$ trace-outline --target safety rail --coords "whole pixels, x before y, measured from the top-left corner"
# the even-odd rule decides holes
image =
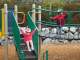
[[[55,27],[59,26],[54,22],[44,21],[38,21],[37,19],[36,24],[40,24],[39,23],[49,26],[54,26],[52,27],[57,26]],[[79,28],[80,24],[66,24],[63,26],[78,26]]]
[[[45,9],[41,8],[43,9],[36,8],[32,8],[32,9],[39,10],[47,12],[57,12],[59,11],[48,10],[50,9]],[[66,10],[63,12],[80,12],[80,11],[66,11]]]
[[[47,48],[45,52],[44,51],[42,55],[44,55],[40,58],[43,60],[49,60],[48,57],[48,50]]]

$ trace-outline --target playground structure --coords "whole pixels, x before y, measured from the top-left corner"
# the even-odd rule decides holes
[[[34,45],[36,54],[36,56],[32,53],[28,51],[26,45],[20,35],[19,26],[20,28],[19,24],[25,23],[24,22],[25,19],[23,19],[23,21],[22,22],[18,24],[18,20],[17,22],[18,17],[18,13],[20,13],[24,15],[23,17],[24,18],[27,16],[28,19],[30,19],[30,21],[28,20],[26,24],[26,27],[28,24],[31,29],[37,28],[36,27],[36,26],[33,22],[32,23],[30,17],[26,15],[28,14],[24,14],[24,12],[18,12],[16,4],[14,8],[15,10],[8,11],[8,9],[7,4],[4,4],[4,10],[1,10],[5,12],[2,12],[2,19],[0,21],[2,21],[1,30],[0,36],[1,40],[4,40],[5,42],[3,45],[5,49],[4,54],[4,60],[8,60],[8,38],[9,34],[13,36],[14,42],[16,49],[19,59],[20,60],[27,60],[25,59],[32,60],[38,60],[38,39],[39,41],[38,34],[37,30],[33,38]],[[9,32],[13,32],[10,34],[8,31],[9,27],[8,26],[9,23],[11,25],[10,29],[12,30]],[[10,18],[11,16],[11,20]],[[32,25],[29,25],[30,24]]]
[[[16,5],[15,6],[15,10],[11,11],[8,11],[7,3],[6,5],[5,3],[4,8],[5,6],[4,11],[2,10],[2,28],[1,26],[2,29],[0,35],[1,39],[5,39],[5,46],[4,44],[5,50],[5,54],[4,54],[5,56],[5,60],[8,60],[8,56],[7,58],[8,54],[7,52],[8,48],[8,42],[7,44],[8,40],[7,37],[9,33],[8,30],[8,20],[9,18],[8,17],[10,13],[11,21],[12,33],[14,38],[14,42],[16,49],[19,59],[20,60],[27,60],[25,59],[29,60],[27,59],[32,60],[38,60],[39,58],[40,49],[41,45],[40,46],[41,43],[39,39],[40,39],[39,36],[39,35],[41,31],[40,31],[42,28],[42,24],[47,24],[44,26],[48,27],[49,26],[57,27],[59,26],[55,24],[51,24],[51,22],[47,23],[47,22],[40,21],[43,19],[41,19],[41,15],[42,11],[52,12],[51,10],[41,9],[41,7],[40,5],[37,9],[35,6],[35,4],[33,4],[32,8],[33,6],[32,11],[29,11],[28,14],[26,14],[23,12],[18,12],[18,9]],[[20,23],[18,24],[18,20],[17,22],[18,18],[18,13],[20,13],[24,15],[24,18],[27,17],[26,23],[26,27],[27,25],[33,30],[35,28],[37,28],[37,30],[34,36],[33,35],[33,39],[36,55],[37,56],[33,56],[35,55],[29,52],[28,51],[26,46],[24,42],[23,41],[23,40],[20,35],[19,26],[19,24],[25,23],[23,22],[26,20],[24,20]],[[78,27],[79,30],[79,24],[65,24],[65,26],[70,28],[70,26],[74,27],[72,26]],[[46,60],[48,60],[48,50],[47,49],[45,54],[46,56]],[[38,23],[36,20],[36,12],[38,15]],[[4,15],[3,11],[4,12],[6,13]],[[38,12],[35,11],[38,10]],[[56,12],[56,11],[52,11],[54,12]],[[73,39],[72,37],[71,41]],[[60,38],[55,38],[58,39]],[[46,37],[45,35],[44,37]],[[48,35],[47,37],[49,37]],[[53,38],[52,36],[51,38]],[[64,37],[63,39],[65,39]]]
[[[41,13],[40,16],[37,17],[40,18],[38,21],[36,18],[34,17],[36,21],[37,20],[35,23],[36,23],[36,25],[38,25],[39,29],[42,30],[43,28],[45,28],[43,32],[45,32],[45,33],[43,33],[38,30],[40,34],[42,33],[42,35],[40,35],[41,38],[43,38],[42,40],[44,39],[44,40],[46,43],[43,43],[45,45],[47,44],[47,45],[51,43],[55,43],[56,42],[56,43],[70,43],[71,42],[71,43],[76,43],[76,42],[79,43],[79,40],[80,40],[80,34],[79,31],[80,31],[80,23],[79,20],[77,20],[78,21],[78,23],[75,23],[76,21],[73,22],[73,19],[72,19],[73,17],[72,17],[73,15],[72,14],[74,12],[74,13],[78,13],[79,14],[80,11],[64,11],[68,13],[68,17],[66,21],[67,23],[65,23],[64,28],[68,28],[68,30],[66,29],[66,30],[69,31],[67,32],[68,34],[64,33],[64,31],[65,29],[63,29],[63,27],[61,27],[61,30],[63,29],[63,31],[60,31],[61,34],[53,33],[52,32],[54,32],[53,30],[52,32],[50,31],[48,34],[48,31],[45,32],[46,28],[48,29],[48,27],[56,28],[55,29],[60,30],[58,29],[58,25],[55,22],[53,22],[52,21],[50,22],[48,21],[47,23],[46,21],[43,21],[41,17],[45,10],[45,14],[49,14],[48,12],[53,12],[53,13],[57,13],[57,11],[51,11],[51,10],[42,9],[40,8],[40,9],[37,8],[36,7],[34,11],[36,14],[34,14],[35,17],[38,12],[35,12],[35,10],[37,11],[37,10],[40,10],[40,13]],[[45,53],[42,53],[46,55],[44,56],[45,60],[47,60],[48,59],[48,51],[45,46]],[[41,48],[41,42],[39,41],[39,48]],[[46,38],[50,38],[48,40]],[[32,13],[32,11],[29,12]],[[51,32],[52,34],[49,33]],[[71,33],[71,32],[73,32],[73,33]],[[54,15],[56,15],[54,14]],[[44,25],[44,27],[43,26]],[[70,31],[72,31],[70,32]],[[76,32],[78,32],[76,33]],[[73,34],[71,35],[71,34]],[[76,41],[74,42],[74,41]],[[48,47],[50,47],[48,46]],[[49,16],[50,17],[50,16]],[[78,18],[79,18],[79,17]],[[74,31],[73,31],[74,30]],[[70,33],[70,34],[69,33]],[[57,34],[57,35],[56,34]],[[55,35],[56,35],[56,36]],[[44,38],[45,38],[45,39]],[[40,39],[41,40],[41,39]],[[46,41],[45,40],[46,40]],[[69,41],[69,42],[68,42]],[[44,48],[44,47],[43,47]]]

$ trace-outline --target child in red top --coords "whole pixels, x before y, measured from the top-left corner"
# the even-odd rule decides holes
[[[21,28],[21,31],[24,37],[24,41],[27,45],[29,51],[32,51],[30,50],[34,51],[33,40],[32,42],[32,37],[36,30],[36,29],[31,32],[31,29],[30,28],[26,28],[25,33]],[[31,49],[30,47],[31,44]],[[30,46],[29,44],[30,42]]]
[[[54,16],[53,16],[49,19],[56,21],[58,26],[58,34],[61,39],[60,33],[61,35],[61,26],[62,28],[65,24],[65,19],[67,15],[66,12],[65,12],[61,9],[60,9],[56,12],[58,12],[58,15]]]
[[[51,17],[51,19],[56,21],[58,25],[62,27],[62,25],[63,27],[65,23],[65,19],[67,15],[66,12],[62,12],[61,10],[57,12],[59,13],[59,14],[55,16]]]

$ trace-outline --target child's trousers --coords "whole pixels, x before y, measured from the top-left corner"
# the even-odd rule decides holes
[[[30,51],[34,50],[33,41],[31,40],[27,41],[26,42],[28,48],[28,51]],[[30,45],[29,46],[29,44],[30,44]],[[30,48],[30,46],[31,46],[31,47]]]

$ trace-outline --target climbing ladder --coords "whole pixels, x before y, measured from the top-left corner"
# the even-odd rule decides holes
[[[12,18],[12,25],[11,23],[13,35],[14,37],[14,41],[17,53],[19,57],[19,60],[38,60],[38,40],[39,36],[38,38],[38,32],[35,32],[34,36],[33,37],[34,46],[35,50],[36,56],[31,52],[28,51],[27,48],[26,44],[25,44],[21,35],[20,36],[20,32],[17,24],[14,16],[12,12],[11,14]],[[27,17],[27,25],[32,29],[36,28],[35,27],[35,26],[31,19],[29,15]]]

